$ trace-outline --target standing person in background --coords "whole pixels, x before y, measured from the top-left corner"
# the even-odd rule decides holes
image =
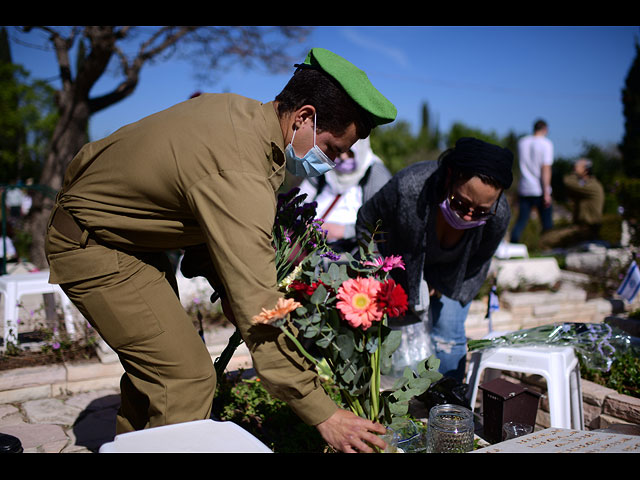
[[[358,209],[384,186],[392,176],[381,160],[372,150],[370,144],[370,138],[365,138],[357,141],[348,152],[343,153],[335,159],[336,167],[322,176],[304,179],[300,186],[300,194],[308,194],[306,202],[317,202],[317,210],[318,218],[324,219],[323,228],[328,231],[327,238],[335,252],[350,252],[356,247],[355,228]]]
[[[519,206],[518,218],[511,233],[511,243],[518,243],[522,233],[528,222],[532,207],[536,208],[540,217],[543,233],[553,227],[552,212],[551,185],[553,154],[553,143],[547,138],[548,126],[544,120],[537,120],[534,125],[533,134],[522,137],[518,143],[520,178],[518,186]]]

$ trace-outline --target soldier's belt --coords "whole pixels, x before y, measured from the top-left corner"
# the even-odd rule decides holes
[[[98,243],[94,239],[89,236],[89,231],[81,227],[70,213],[65,210],[59,205],[57,205],[51,223],[51,225],[63,235],[70,239],[79,243],[83,248],[88,245],[97,245]]]

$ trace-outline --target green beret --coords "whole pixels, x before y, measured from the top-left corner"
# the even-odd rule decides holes
[[[397,113],[396,107],[374,87],[364,72],[342,57],[328,50],[321,48],[311,48],[303,64],[321,69],[337,81],[351,98],[371,116],[374,126],[390,123],[395,120]]]

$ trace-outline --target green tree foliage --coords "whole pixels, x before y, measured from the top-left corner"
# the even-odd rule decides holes
[[[380,127],[373,130],[371,136],[371,145],[374,152],[381,157],[389,170],[393,174],[418,161],[437,159],[440,153],[441,136],[438,127],[430,128],[431,120],[427,102],[421,104],[421,113],[422,123],[417,134],[412,133],[410,124],[400,119],[388,126]]]
[[[5,29],[0,30],[0,183],[9,183],[30,178],[38,178],[46,150],[57,116],[54,110],[53,89],[42,81],[30,81],[28,72],[23,68],[12,63]]]
[[[453,147],[458,139],[465,137],[474,137],[489,143],[498,145],[502,145],[502,143],[498,136],[495,132],[485,132],[475,128],[466,125],[460,122],[455,122],[452,126],[447,136],[447,147],[449,148]]]
[[[371,146],[373,151],[382,158],[385,164],[392,174],[394,174],[411,164],[423,160],[427,160],[421,154],[423,150],[421,147],[418,137],[411,132],[411,127],[409,123],[404,121],[397,121],[386,127],[380,127],[373,130],[371,136]]]
[[[486,132],[459,122],[455,122],[446,134],[442,134],[437,125],[431,127],[432,121],[426,101],[421,106],[421,126],[416,134],[412,133],[410,124],[402,120],[398,120],[390,125],[374,129],[371,134],[371,145],[374,152],[381,157],[387,167],[393,174],[414,163],[427,160],[436,160],[445,149],[453,147],[458,139],[464,137],[474,137],[509,149],[517,156],[517,146],[518,134],[511,132],[501,138],[494,132]],[[514,175],[517,171],[517,163],[514,162]]]
[[[628,72],[622,94],[623,112],[625,119],[625,131],[620,148],[622,155],[624,172],[629,177],[640,178],[640,46],[636,40],[636,56]]]

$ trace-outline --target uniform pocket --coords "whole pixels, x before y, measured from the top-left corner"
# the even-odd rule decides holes
[[[116,251],[100,246],[93,246],[85,248],[72,250],[60,253],[50,254],[48,258],[50,267],[50,275],[49,282],[55,284],[63,284],[77,282],[108,275],[119,272],[118,259]]]
[[[132,281],[127,281],[118,284],[93,290],[87,294],[83,301],[85,307],[92,317],[94,327],[113,349],[142,342],[164,333],[150,304],[154,298],[146,298],[145,292],[141,292]]]

